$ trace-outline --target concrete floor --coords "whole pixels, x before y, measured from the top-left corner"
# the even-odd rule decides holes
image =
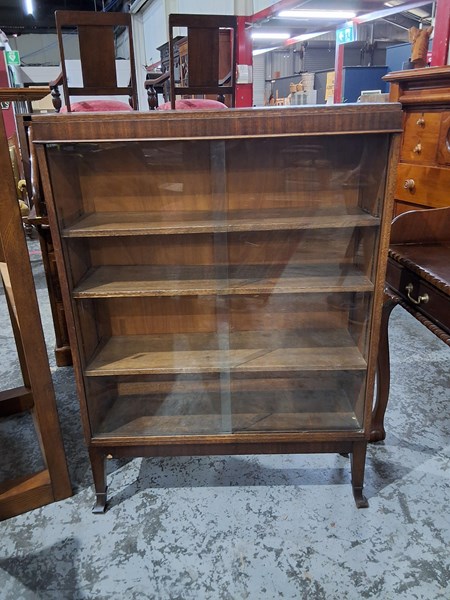
[[[34,240],[29,245],[49,351],[62,428],[74,493],[73,497],[0,523],[0,598],[7,600],[133,600],[270,599],[341,600],[345,599],[428,600],[450,599],[450,350],[400,308],[394,310],[391,321],[392,382],[386,441],[369,447],[364,488],[371,507],[357,511],[352,498],[348,460],[338,455],[176,458],[110,461],[108,513],[95,516],[90,512],[94,501],[89,463],[83,441],[72,368],[55,368],[50,315],[38,245]],[[0,421],[0,479],[39,463],[38,451],[31,451],[34,436],[29,416]],[[3,298],[0,294],[0,390],[11,387],[20,381]]]

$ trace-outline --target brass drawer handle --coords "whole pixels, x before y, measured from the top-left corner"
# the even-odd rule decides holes
[[[419,118],[416,122],[417,126],[424,127],[425,125],[425,119],[423,117]]]
[[[421,143],[419,143],[414,147],[413,151],[414,153],[419,154],[421,153],[422,149]]]
[[[403,186],[405,189],[412,190],[415,188],[415,181],[412,179],[406,179]]]
[[[429,297],[426,293],[418,297],[417,300],[412,297],[411,294],[413,290],[413,285],[414,284],[410,283],[406,285],[405,290],[406,290],[408,299],[413,303],[417,305],[420,305],[421,303],[425,304],[429,301]]]

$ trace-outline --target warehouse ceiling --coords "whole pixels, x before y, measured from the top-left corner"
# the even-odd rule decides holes
[[[33,14],[28,14],[27,6],[28,6],[27,0],[0,0],[0,29],[7,35],[18,35],[26,33],[45,33],[55,31],[55,19],[54,14],[55,10],[75,10],[100,11],[104,10],[113,11],[124,11],[129,2],[122,0],[28,0],[33,5]]]
[[[279,33],[289,34],[289,38],[283,42],[267,39],[253,39],[253,49],[269,47],[280,47],[291,44],[298,37],[300,42],[317,33],[324,32],[332,32],[334,38],[336,29],[343,27],[347,19],[341,17],[331,18],[331,11],[339,10],[352,11],[356,14],[355,22],[361,23],[361,29],[364,36],[371,36],[371,41],[383,40],[393,42],[408,40],[408,29],[414,26],[418,27],[430,25],[432,17],[434,2],[406,0],[392,0],[388,1],[378,0],[299,0],[290,2],[287,0],[280,5],[283,10],[296,11],[324,11],[326,18],[317,18],[310,16],[303,18],[283,17],[277,9],[281,3],[274,3],[273,10],[269,8],[261,13],[263,18],[256,17],[252,24],[252,33]]]

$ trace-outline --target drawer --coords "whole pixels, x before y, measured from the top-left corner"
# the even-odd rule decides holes
[[[442,113],[438,112],[410,112],[405,114],[404,131],[400,159],[407,162],[435,164],[436,160]]]
[[[450,168],[444,167],[431,167],[412,164],[401,163],[398,165],[395,198],[406,202],[435,208],[449,206],[450,204]]]
[[[397,293],[408,306],[424,315],[444,330],[450,332],[450,298],[433,286],[414,273],[391,258],[389,258],[387,268],[386,281],[391,288]],[[412,301],[424,296],[428,296],[428,301],[421,301],[419,305]],[[413,286],[408,297],[408,290],[406,289],[408,285]]]
[[[438,149],[436,160],[439,165],[446,165],[450,166],[450,111],[442,114],[441,124],[439,136]]]

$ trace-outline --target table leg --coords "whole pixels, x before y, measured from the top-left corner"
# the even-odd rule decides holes
[[[393,308],[398,304],[398,298],[389,290],[385,288],[381,320],[380,336],[378,354],[376,379],[377,387],[375,402],[372,414],[372,421],[370,439],[371,443],[385,439],[384,418],[388,402],[390,383],[390,366],[389,345],[388,330],[389,318]]]

